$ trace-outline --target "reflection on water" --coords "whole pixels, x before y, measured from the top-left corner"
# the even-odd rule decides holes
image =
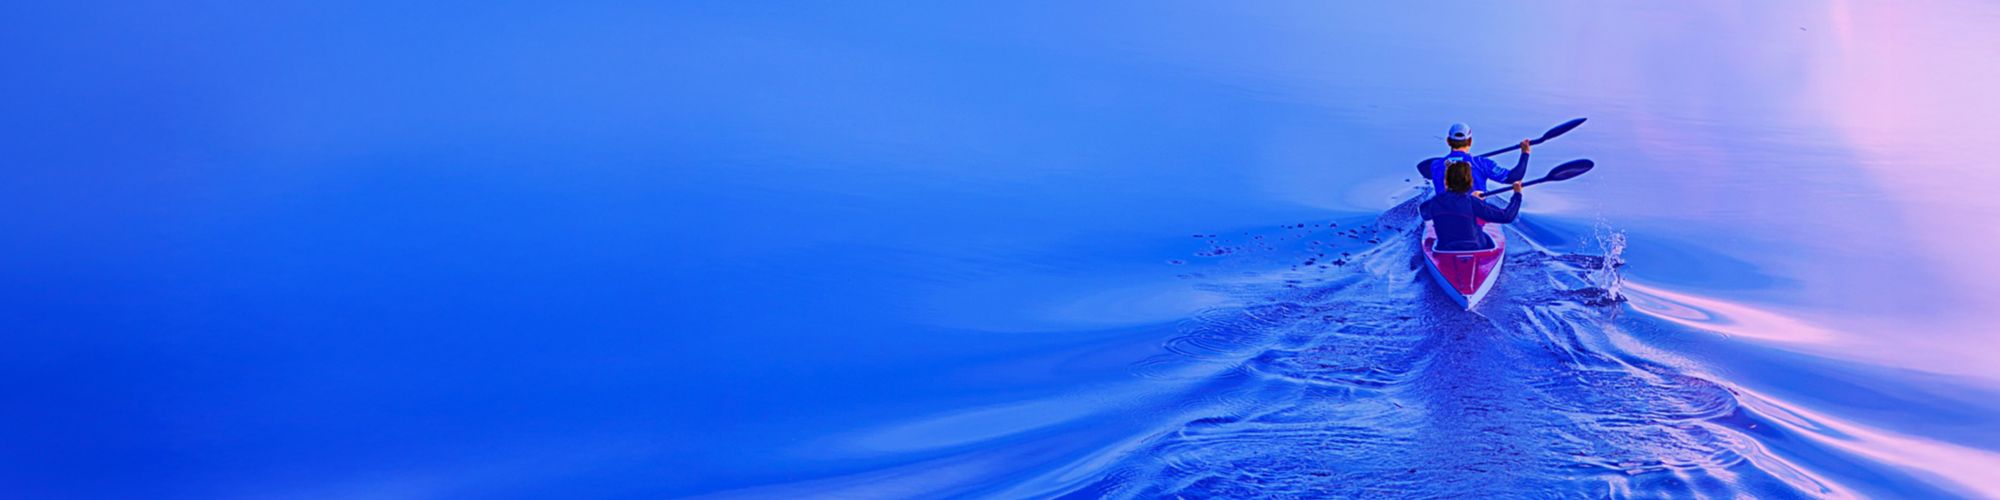
[[[32,497],[556,496],[1035,496],[1470,495],[1549,490],[1585,496],[1993,496],[2000,375],[1989,362],[2000,267],[1972,248],[1997,246],[2000,203],[1966,186],[2000,185],[1985,124],[1995,115],[1994,4],[1951,0],[1921,3],[1785,2],[1609,6],[1582,2],[1425,8],[1315,3],[1024,6],[420,5],[20,5],[6,34],[23,74],[0,81],[12,125],[0,140],[14,176],[0,186],[9,341],[0,373],[22,382],[0,488]],[[1588,124],[1535,150],[1534,173],[1573,157],[1597,161],[1589,176],[1530,190],[1502,282],[1474,314],[1453,309],[1413,264],[1410,162],[1438,153],[1445,124],[1471,121],[1484,150],[1581,115]]]

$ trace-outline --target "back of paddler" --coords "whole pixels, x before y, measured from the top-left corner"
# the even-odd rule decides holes
[[[1492,247],[1492,243],[1480,228],[1482,220],[1487,223],[1511,223],[1516,219],[1523,198],[1522,183],[1517,180],[1512,183],[1514,195],[1505,209],[1493,207],[1472,193],[1474,177],[1472,167],[1468,162],[1454,161],[1449,163],[1442,177],[1446,190],[1420,204],[1419,211],[1424,221],[1432,221],[1437,239],[1434,249],[1446,251],[1478,250]]]

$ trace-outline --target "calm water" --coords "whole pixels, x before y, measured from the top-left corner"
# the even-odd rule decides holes
[[[1591,2],[1426,7],[1160,4],[869,7],[724,3],[515,5],[11,4],[4,9],[0,209],[5,380],[0,493],[21,498],[463,498],[1227,496],[2000,496],[2000,471],[1999,264],[1995,164],[2000,7],[1988,2],[1834,2],[1609,6]],[[1411,164],[1439,153],[1446,124],[1470,121],[1486,151],[1575,116],[1589,123],[1536,149],[1534,171],[1585,156],[1600,166],[1583,178],[1530,190],[1502,282],[1474,314],[1457,310],[1413,264]]]

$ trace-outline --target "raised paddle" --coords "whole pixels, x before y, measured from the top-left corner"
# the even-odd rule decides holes
[[[1578,159],[1563,163],[1553,168],[1543,177],[1523,183],[1523,188],[1547,182],[1567,180],[1581,175],[1594,168],[1594,161],[1587,159]],[[1510,191],[1511,187],[1496,189],[1479,193],[1483,197],[1492,196]]]
[[[1539,145],[1546,141],[1564,134],[1582,124],[1587,118],[1576,118],[1558,125],[1550,129],[1541,137],[1530,141],[1530,145]],[[1422,177],[1430,179],[1429,165],[1440,158],[1434,157],[1419,162],[1416,167]],[[1520,149],[1520,144],[1515,144],[1508,147],[1481,154],[1480,157],[1489,157]]]

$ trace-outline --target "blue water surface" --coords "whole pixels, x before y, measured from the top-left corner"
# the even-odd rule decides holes
[[[2000,245],[1992,134],[2000,8],[1985,1],[1916,2],[1389,4],[1139,2],[881,5],[757,3],[15,2],[0,8],[8,78],[0,78],[0,283],[0,374],[14,391],[0,413],[0,496],[13,498],[1308,497],[1982,497],[2000,495],[2000,371],[1994,368],[2000,263],[1979,249]],[[1533,176],[1566,159],[1594,158],[1589,175],[1529,190],[1497,290],[1472,312],[1459,310],[1416,265],[1415,161],[1440,154],[1447,124],[1472,123],[1479,151],[1514,143],[1576,116],[1588,123],[1533,150]]]

